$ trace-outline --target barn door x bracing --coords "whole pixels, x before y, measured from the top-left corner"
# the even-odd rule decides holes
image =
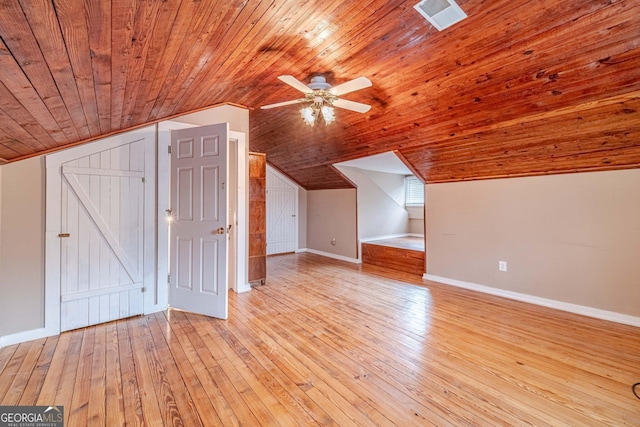
[[[145,192],[154,190],[145,188],[145,139],[132,138],[121,145],[64,162],[61,166],[60,227],[60,330],[63,331],[118,319],[143,313],[144,271],[144,210]]]
[[[170,245],[170,305],[175,308],[226,319],[228,314],[227,260],[228,252],[227,238],[229,227],[227,220],[228,191],[226,187],[228,182],[228,123],[171,131],[171,211],[172,215]]]

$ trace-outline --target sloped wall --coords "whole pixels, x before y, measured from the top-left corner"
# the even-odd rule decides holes
[[[393,235],[405,234],[409,232],[409,216],[404,207],[404,179],[402,175],[370,171],[352,167],[342,166],[337,166],[339,170],[347,176],[357,187],[357,201],[358,239],[365,239]]]

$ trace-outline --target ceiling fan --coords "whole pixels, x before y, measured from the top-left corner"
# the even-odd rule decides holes
[[[262,106],[261,109],[269,109],[293,104],[304,103],[309,104],[301,109],[301,115],[306,124],[313,126],[321,114],[326,124],[329,124],[335,120],[332,106],[362,113],[366,113],[372,107],[369,105],[339,98],[339,96],[368,87],[372,85],[371,81],[365,77],[360,77],[333,87],[327,82],[324,76],[318,75],[311,78],[311,82],[307,85],[290,75],[278,76],[278,79],[304,93],[304,98]]]

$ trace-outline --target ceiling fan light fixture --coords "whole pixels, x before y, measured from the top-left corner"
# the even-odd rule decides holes
[[[291,75],[283,75],[278,77],[279,80],[304,93],[304,98],[261,106],[260,109],[268,109],[301,103],[305,103],[307,106],[300,109],[300,114],[306,125],[314,126],[321,116],[327,126],[336,120],[334,107],[345,109],[361,113],[366,113],[372,107],[369,105],[340,98],[339,96],[372,86],[371,81],[365,77],[359,77],[333,87],[327,82],[324,76],[313,76],[308,86],[301,82]]]
[[[329,106],[325,105],[321,107],[321,112],[324,120],[326,124],[327,125],[331,124],[335,119],[334,109]]]
[[[306,124],[310,126],[314,126],[316,118],[316,114],[314,110],[311,106],[303,107],[300,111],[302,117],[305,123]]]

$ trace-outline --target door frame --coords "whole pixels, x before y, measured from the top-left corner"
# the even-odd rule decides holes
[[[157,297],[158,311],[165,310],[169,305],[169,286],[168,279],[170,259],[169,254],[169,230],[166,220],[166,212],[170,205],[170,159],[169,148],[171,144],[170,131],[173,130],[201,126],[172,120],[159,123],[157,141],[158,150],[157,165],[157,180],[158,184],[157,203],[158,220],[157,235],[157,265],[158,277],[163,278],[157,282],[164,282],[167,286],[158,286]],[[236,241],[235,266],[235,283],[230,283],[228,287],[238,293],[246,292],[251,289],[248,278],[248,176],[249,149],[245,132],[229,131],[229,150],[233,150],[237,161],[237,165],[229,165],[229,174],[235,173],[237,188],[236,224],[234,224]]]
[[[156,267],[156,244],[155,231],[157,227],[156,197],[157,193],[156,180],[156,126],[148,126],[136,130],[105,138],[94,142],[51,154],[45,157],[46,177],[46,189],[45,204],[46,208],[45,233],[45,284],[44,331],[47,336],[60,334],[60,298],[61,294],[60,283],[60,239],[58,235],[61,231],[61,191],[62,179],[61,166],[65,162],[110,149],[139,140],[145,140],[145,168],[144,235],[143,284],[147,289],[143,297],[144,313],[156,312],[159,306],[155,291],[158,287],[158,279]]]

